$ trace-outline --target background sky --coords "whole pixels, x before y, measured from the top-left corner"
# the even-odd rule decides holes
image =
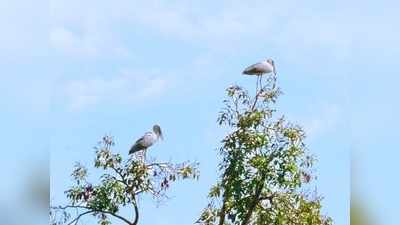
[[[3,111],[1,121],[7,128],[0,135],[6,139],[4,154],[8,160],[1,165],[14,173],[3,172],[5,178],[10,177],[16,181],[0,187],[5,190],[22,190],[27,177],[35,180],[34,171],[47,167],[47,157],[50,153],[50,201],[54,205],[66,203],[63,193],[71,183],[69,176],[75,160],[91,167],[94,154],[93,147],[104,133],[115,136],[116,143],[115,150],[126,156],[130,145],[155,123],[160,123],[166,139],[152,148],[149,154],[163,160],[175,161],[196,160],[200,163],[201,176],[199,181],[187,181],[174,184],[169,193],[171,199],[159,205],[147,198],[141,199],[141,223],[147,225],[192,224],[207,203],[206,196],[211,185],[216,182],[218,158],[216,149],[225,131],[216,125],[217,114],[222,105],[225,87],[234,83],[253,89],[255,80],[241,75],[241,71],[248,65],[268,57],[275,59],[278,75],[278,83],[284,93],[276,106],[288,119],[301,125],[306,129],[308,146],[318,159],[316,167],[318,178],[314,185],[323,197],[323,212],[333,218],[336,224],[349,224],[350,185],[354,186],[384,224],[395,224],[397,194],[393,195],[396,185],[381,185],[398,177],[396,142],[399,137],[397,60],[400,55],[397,2],[374,3],[366,1],[302,2],[282,1],[278,3],[265,1],[180,2],[176,1],[74,1],[54,0],[49,2],[1,3],[2,15],[0,23],[5,33],[0,37],[2,76],[1,88],[5,93],[0,98]],[[350,152],[353,156],[354,182],[350,182]],[[2,190],[0,198],[6,202],[13,196]],[[84,219],[83,224],[96,224],[95,219]]]

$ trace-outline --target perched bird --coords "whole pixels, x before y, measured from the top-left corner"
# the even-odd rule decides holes
[[[159,140],[160,138],[163,139],[162,133],[161,129],[159,125],[154,125],[153,127],[153,131],[151,132],[146,132],[141,138],[136,141],[129,151],[129,154],[132,154],[139,151],[144,150],[151,146]]]
[[[264,74],[271,73],[271,72],[275,74],[273,75],[276,75],[276,71],[274,61],[271,59],[266,59],[262,61],[247,67],[243,72],[243,74],[248,75],[256,75],[257,77],[257,88],[255,89],[259,89],[258,88],[259,83],[261,88],[262,88],[262,81],[261,83],[262,75]]]
[[[252,65],[246,68],[243,72],[243,74],[250,75],[255,75],[260,76],[266,73],[271,73],[272,71],[275,75],[276,74],[274,61],[271,59],[266,59],[262,61]]]

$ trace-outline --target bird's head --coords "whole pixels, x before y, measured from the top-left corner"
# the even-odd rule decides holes
[[[154,125],[153,128],[154,133],[160,138],[161,138],[162,141],[163,139],[163,137],[161,129],[159,125]]]
[[[271,65],[272,65],[273,69],[273,72],[276,76],[276,68],[273,60],[269,58],[270,59],[265,60]]]

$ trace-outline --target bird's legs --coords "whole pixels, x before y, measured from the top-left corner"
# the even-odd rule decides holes
[[[142,150],[144,151],[141,151],[137,153],[138,155],[138,159],[143,163],[145,163],[146,159],[146,150]]]
[[[261,76],[259,73],[257,76],[256,89],[256,94],[257,94],[259,90],[258,91],[259,87],[259,84]]]
[[[262,74],[258,74],[257,76],[256,91],[256,95],[259,91],[259,87],[261,91],[263,87],[262,84]]]

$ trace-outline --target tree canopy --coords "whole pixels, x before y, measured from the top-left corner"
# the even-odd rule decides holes
[[[231,131],[222,141],[218,152],[222,157],[222,161],[219,166],[221,173],[220,179],[211,189],[209,193],[210,201],[197,222],[206,225],[216,224],[221,225],[229,224],[286,225],[327,225],[332,223],[332,219],[321,215],[321,197],[315,192],[311,192],[303,187],[314,179],[312,167],[315,159],[309,152],[304,142],[305,134],[304,130],[298,125],[288,122],[284,116],[275,116],[276,111],[273,107],[278,97],[282,93],[276,84],[276,75],[268,75],[266,84],[256,88],[256,94],[252,97],[247,90],[235,84],[227,88],[227,97],[224,101],[224,106],[218,118],[219,125],[229,127]]]
[[[139,210],[137,199],[140,195],[147,194],[152,196],[158,201],[163,200],[166,196],[166,192],[172,183],[180,179],[198,179],[199,175],[198,167],[197,163],[193,163],[187,162],[176,164],[169,162],[160,162],[153,160],[145,160],[141,154],[132,155],[128,160],[124,161],[119,153],[113,153],[112,148],[115,144],[111,136],[104,136],[97,146],[94,163],[94,167],[103,171],[98,184],[92,184],[87,180],[88,169],[77,162],[71,174],[75,184],[65,192],[69,201],[68,205],[52,207],[50,213],[52,225],[69,224],[77,224],[81,218],[86,215],[91,215],[97,217],[99,225],[106,225],[111,224],[110,220],[111,216],[130,225],[134,225],[138,224],[139,218]],[[119,214],[121,207],[132,207],[133,218],[129,218]]]

